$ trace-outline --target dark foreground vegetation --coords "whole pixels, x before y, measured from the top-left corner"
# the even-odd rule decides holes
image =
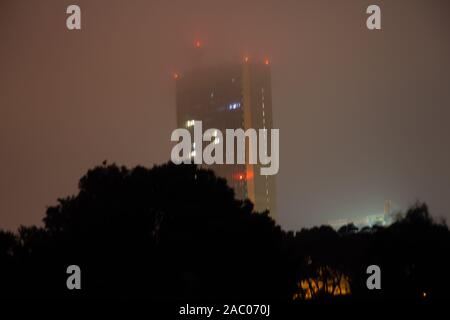
[[[21,227],[16,234],[0,230],[0,297],[107,298],[132,298],[206,300],[235,299],[267,300],[388,299],[432,299],[447,298],[450,285],[449,275],[450,233],[446,224],[432,219],[425,204],[418,204],[410,209],[389,227],[376,227],[359,230],[350,224],[337,231],[326,225],[293,233],[282,231],[266,213],[254,213],[251,202],[236,200],[225,180],[217,178],[212,172],[186,165],[178,166],[167,164],[150,169],[139,167],[132,169],[105,164],[91,170],[79,181],[79,194],[58,201],[57,205],[47,209],[43,227]],[[68,265],[79,265],[82,271],[82,290],[71,290],[66,287]],[[380,266],[382,290],[368,290],[366,268],[374,264]]]

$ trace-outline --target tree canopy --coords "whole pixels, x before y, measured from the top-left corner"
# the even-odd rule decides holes
[[[15,233],[0,231],[0,296],[9,296],[85,298],[98,297],[168,299],[275,299],[279,300],[336,298],[355,299],[404,298],[445,297],[449,286],[449,278],[441,274],[450,267],[447,257],[450,247],[450,235],[447,224],[434,222],[425,203],[415,205],[389,227],[376,227],[359,230],[353,225],[343,227],[337,231],[327,225],[294,232],[284,232],[267,214],[254,212],[252,202],[235,199],[233,191],[223,179],[216,177],[213,172],[190,165],[176,165],[169,163],[151,168],[137,167],[131,169],[105,163],[88,171],[80,180],[78,194],[58,200],[57,204],[48,208],[41,227],[22,227]],[[366,286],[366,267],[373,264],[379,265],[382,271],[382,292],[368,290]],[[73,264],[80,266],[82,273],[82,290],[66,290],[66,268]]]

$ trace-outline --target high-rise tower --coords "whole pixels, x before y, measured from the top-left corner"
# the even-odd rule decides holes
[[[269,60],[258,62],[251,62],[247,57],[241,63],[207,66],[199,65],[175,77],[176,85],[176,96],[177,124],[179,128],[190,128],[195,121],[202,121],[203,131],[213,128],[225,133],[226,129],[273,129],[272,112],[272,100],[270,66]],[[215,171],[217,175],[226,178],[230,187],[234,188],[236,197],[242,199],[249,198],[255,205],[255,210],[260,211],[269,210],[272,217],[276,218],[276,200],[275,177],[260,174],[260,164],[249,164],[247,160],[245,164],[217,164],[205,166]],[[267,150],[271,151],[269,138]],[[246,146],[247,156],[249,151]]]

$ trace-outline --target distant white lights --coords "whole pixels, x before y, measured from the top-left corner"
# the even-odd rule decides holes
[[[235,110],[240,108],[241,107],[241,103],[239,102],[235,102],[237,103],[232,103],[228,105],[228,110]]]

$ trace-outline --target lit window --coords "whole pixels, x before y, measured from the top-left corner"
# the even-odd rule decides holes
[[[235,110],[241,107],[241,104],[238,102],[234,103],[232,103],[228,105],[228,110]]]

